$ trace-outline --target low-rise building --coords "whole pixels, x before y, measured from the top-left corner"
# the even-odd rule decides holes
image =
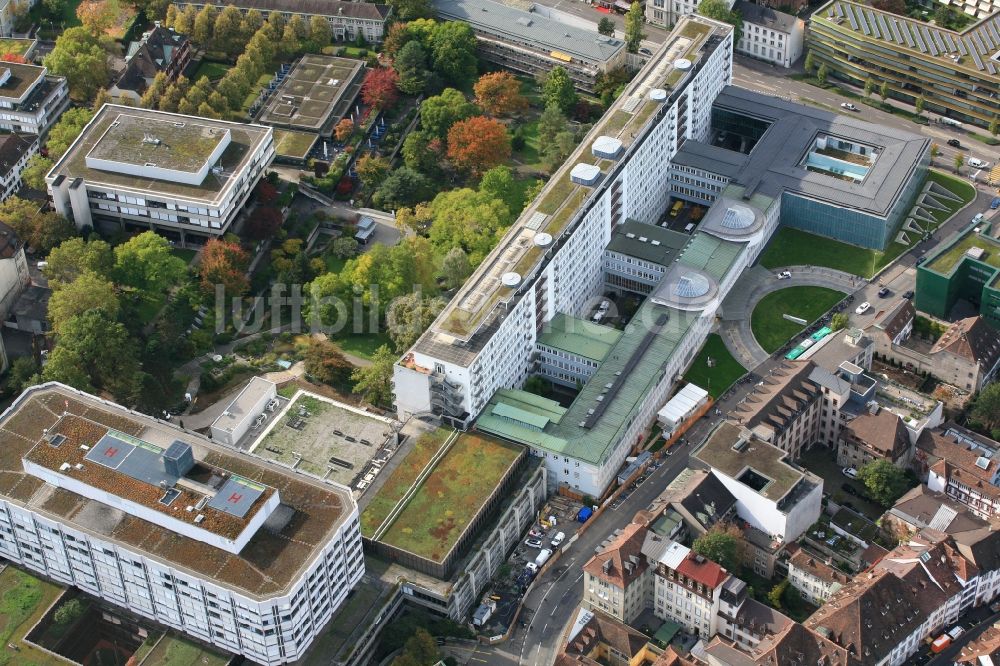
[[[45,178],[56,211],[72,220],[78,228],[90,227],[132,231],[154,230],[182,246],[199,245],[228,232],[274,156],[273,130],[267,127],[108,104],[97,113]]]
[[[618,226],[605,250],[603,267],[606,287],[613,291],[634,293],[644,295],[651,293],[663,278],[670,266],[690,239],[690,235],[627,219],[623,224]]]
[[[538,355],[538,373],[556,383],[574,388],[588,382],[622,335],[620,330],[560,313],[546,324],[539,335],[536,344]]]
[[[938,245],[917,268],[917,276],[914,305],[918,311],[924,312],[943,320],[948,320],[956,303],[961,299],[977,304],[979,313],[993,328],[1000,328],[1000,226],[989,221],[968,228],[949,242]],[[1000,100],[1000,88],[993,96]],[[993,76],[994,82],[1000,82],[1000,76]],[[1000,13],[993,19],[1000,24]]]
[[[723,583],[730,577],[724,568],[676,542],[672,542],[659,556],[653,567],[653,612],[657,617],[676,622],[695,635],[706,637],[714,636],[719,631],[719,615]]]
[[[963,645],[959,654],[955,658],[955,664],[962,666],[995,666],[1000,663],[1000,621],[997,621],[973,640]]]
[[[881,522],[883,528],[889,531],[900,540],[906,540],[927,527],[931,527],[954,537],[972,531],[987,529],[993,524],[1000,528],[1000,519],[986,520],[973,513],[969,507],[953,499],[944,493],[931,490],[925,485],[921,484],[910,490],[896,501],[892,508],[883,515]]]
[[[44,135],[70,103],[67,82],[64,77],[48,75],[46,67],[18,63],[4,62],[0,64],[0,130],[17,133]]]
[[[157,21],[153,29],[144,33],[138,41],[130,43],[125,56],[125,68],[115,83],[107,91],[114,101],[137,105],[157,74],[162,73],[171,81],[181,74],[191,59],[191,43],[188,38],[160,25]]]
[[[1000,518],[1000,455],[1000,444],[957,426],[950,424],[940,430],[923,432],[917,442],[915,464],[921,477],[931,490],[943,493],[968,507],[977,515],[984,518]]]
[[[788,576],[791,586],[798,590],[803,598],[816,605],[821,605],[825,602],[837,591],[851,580],[850,576],[820,559],[816,556],[803,549],[799,549],[788,561],[789,572]]]
[[[253,377],[250,381],[229,404],[216,420],[211,424],[211,434],[214,441],[218,441],[230,446],[235,446],[251,428],[255,419],[259,418],[269,404],[276,399],[278,385],[262,377]]]
[[[30,284],[31,280],[25,255],[23,242],[10,227],[4,224],[0,224],[0,322],[6,321],[13,309],[15,304]]]
[[[295,15],[302,16],[307,23],[314,17],[319,17],[329,22],[334,40],[351,42],[361,38],[369,42],[378,43],[383,41],[392,9],[389,5],[364,2],[352,2],[348,0],[235,0],[226,4],[233,5],[245,15],[251,9],[257,10],[265,21],[273,11],[288,19]],[[192,5],[199,12],[207,3],[198,1],[192,2],[182,0],[174,4],[179,11]]]
[[[583,568],[584,593],[581,605],[596,612],[606,614],[622,622],[631,623],[646,607],[649,594],[650,579],[646,574],[649,565],[641,550],[648,531],[644,526],[631,522],[607,546],[588,561]]]
[[[913,448],[905,425],[900,417],[891,411],[874,407],[871,411],[862,414],[850,421],[842,430],[837,449],[837,461],[839,466],[859,468],[870,462],[877,460],[887,460],[896,466],[902,468],[908,466],[912,458]]]
[[[18,192],[22,185],[22,174],[28,162],[32,156],[38,153],[38,141],[36,136],[12,133],[0,135],[0,203]]]

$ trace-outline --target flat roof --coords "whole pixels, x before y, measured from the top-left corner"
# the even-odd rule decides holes
[[[287,74],[277,90],[272,93],[257,121],[269,125],[316,132],[327,129],[346,114],[361,88],[360,74],[364,68],[364,61],[337,57],[309,54],[302,57]]]
[[[942,246],[919,267],[944,275],[948,275],[964,260],[976,261],[988,265],[995,269],[1000,269],[1000,240],[989,233],[976,232],[974,227],[970,227],[962,233],[957,236],[949,243]]]
[[[687,244],[690,238],[688,234],[629,219],[617,227],[606,249],[615,252],[665,266],[669,265],[676,256],[679,250]]]
[[[115,543],[170,566],[260,600],[284,594],[352,512],[354,502],[346,488],[317,481],[219,445],[197,434],[59,384],[50,383],[27,389],[0,417],[0,497],[69,527]],[[85,473],[87,483],[116,482],[105,490],[148,505],[156,504],[164,493],[160,488],[136,481],[130,476],[86,461],[80,443],[96,444],[110,431],[129,446],[168,449],[176,440],[191,446],[196,462],[194,480],[202,486],[211,482],[211,470],[229,471],[229,480],[238,479],[239,493],[251,485],[279,492],[282,503],[272,517],[290,513],[289,520],[273,522],[270,517],[237,555],[52,484],[25,472],[22,457],[57,470],[70,454],[84,466],[86,472],[70,471],[71,478]],[[201,511],[207,517],[200,527],[223,530],[243,524],[247,519],[205,506]],[[177,485],[182,494],[175,501],[181,507],[194,490]],[[60,434],[67,439],[54,448],[44,436]],[[246,497],[252,508],[261,504]]]
[[[720,159],[725,173],[731,173],[742,159],[742,168],[731,176],[735,184],[772,198],[778,198],[784,193],[800,195],[881,217],[887,216],[898,201],[911,177],[929,150],[930,139],[916,134],[784,100],[734,86],[726,86],[715,100],[713,107],[767,121],[770,125],[748,155],[737,153],[730,159],[721,159],[726,149],[698,149],[708,159]],[[877,148],[877,157],[862,181],[850,182],[822,173],[808,170],[801,161],[814,147],[819,136],[838,138]],[[705,168],[713,170],[709,162]]]
[[[470,24],[475,30],[498,36],[507,36],[515,38],[516,43],[530,45],[533,49],[556,51],[590,63],[602,64],[614,57],[626,47],[623,40],[602,35],[595,30],[587,30],[565,22],[544,17],[533,11],[527,11],[489,0],[433,0],[433,5],[441,19],[462,21]]]
[[[9,70],[10,74],[0,87],[0,99],[4,98],[18,100],[46,74],[47,68],[40,66],[8,62],[1,62],[0,67],[0,79],[5,78],[4,70]]]
[[[249,167],[250,160],[262,143],[270,141],[273,130],[266,126],[230,122],[118,105],[106,104],[98,112],[45,178],[50,181],[60,176],[69,179],[81,178],[89,184],[153,194],[157,193],[200,201],[219,202],[235,178]],[[136,175],[89,167],[86,158],[95,148],[101,154],[131,164],[138,164],[137,154],[161,146],[142,147],[143,127],[155,128],[156,135],[169,149],[157,152],[158,166],[183,165],[204,155],[209,145],[218,145],[200,135],[212,129],[229,134],[229,143],[218,161],[224,169],[220,172],[210,171],[200,184],[189,184],[154,178],[147,175]],[[191,134],[203,137],[192,146],[178,147],[178,141],[186,141]],[[127,120],[120,133],[113,131],[106,136],[112,125],[123,117]]]
[[[723,421],[716,427],[705,441],[691,455],[707,466],[718,470],[733,479],[739,480],[748,469],[764,477],[766,485],[756,492],[773,501],[780,500],[805,477],[806,473],[788,463],[786,453],[769,443],[751,437],[749,431],[729,421]],[[745,445],[737,450],[733,445],[745,440]]]
[[[186,172],[195,172],[202,168],[219,146],[227,140],[228,128],[203,122],[193,117],[181,120],[176,118],[162,118],[127,112],[122,112],[117,115],[87,153],[87,157],[116,163],[140,166],[152,164],[164,169]]]
[[[235,0],[230,3],[241,9],[256,9],[264,13],[275,11],[283,13],[325,16],[338,16],[366,20],[384,21],[392,11],[390,5],[342,0]],[[201,0],[193,4],[202,7],[205,3]]]
[[[560,313],[544,325],[542,333],[537,338],[538,343],[598,362],[603,361],[610,350],[621,337],[622,332],[614,328],[591,322]]]
[[[231,432],[240,424],[249,418],[256,416],[252,410],[265,396],[276,394],[277,387],[275,383],[262,377],[254,376],[229,404],[220,416],[212,423],[212,427]]]

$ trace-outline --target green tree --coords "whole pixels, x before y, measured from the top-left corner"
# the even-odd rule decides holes
[[[428,199],[433,191],[433,184],[426,176],[408,167],[404,166],[395,170],[386,177],[373,195],[373,202],[384,209],[395,209],[405,206],[409,206]]]
[[[778,610],[782,610],[782,599],[790,584],[790,580],[786,578],[771,588],[767,596],[768,600],[770,606]]]
[[[214,38],[213,45],[229,54],[234,55],[240,52],[245,41],[242,30],[243,16],[239,9],[232,5],[227,5],[217,14],[212,27],[212,33]]]
[[[309,21],[309,40],[312,45],[312,50],[319,53],[324,47],[330,44],[332,37],[332,30],[328,21],[321,16],[313,15]]]
[[[249,41],[264,25],[264,18],[260,11],[256,9],[250,9],[243,17],[241,23],[240,31],[246,41]],[[329,30],[329,24],[323,19],[324,24]]]
[[[393,66],[399,76],[398,86],[401,91],[410,95],[417,95],[423,92],[427,84],[428,71],[426,53],[418,41],[410,41],[399,51],[394,61]]]
[[[434,177],[440,172],[441,162],[444,157],[442,149],[442,141],[427,131],[414,131],[409,134],[403,142],[402,154],[405,166],[429,177]]]
[[[488,170],[483,174],[478,188],[480,192],[487,194],[496,199],[503,201],[512,192],[515,185],[515,181],[511,168],[505,165],[499,165]]]
[[[572,110],[578,100],[574,85],[567,72],[562,66],[555,66],[546,77],[542,92],[542,98],[547,108],[552,105],[557,106],[562,113],[567,114]]]
[[[575,138],[569,127],[568,121],[557,104],[549,104],[539,118],[538,131],[538,148],[545,164],[549,170],[562,163],[572,150],[575,143]]]
[[[453,88],[445,88],[441,94],[427,98],[421,104],[420,108],[422,128],[440,138],[446,137],[449,130],[454,123],[476,115],[478,111],[476,107],[466,99],[463,93]]]
[[[331,253],[335,256],[342,259],[347,259],[357,255],[359,246],[358,241],[351,237],[343,236],[332,241],[330,248]]]
[[[216,11],[214,6],[210,4],[206,4],[197,14],[194,21],[193,30],[191,37],[197,44],[204,46],[211,46],[211,40],[213,35],[216,17]]]
[[[864,88],[864,94],[866,98],[870,98],[873,91],[875,87],[875,82],[872,77],[868,77],[865,81]]]
[[[383,345],[374,352],[371,366],[355,368],[351,376],[354,383],[353,392],[360,395],[366,401],[372,404],[386,407],[392,404],[392,387],[393,369],[397,356],[388,345]]]
[[[849,318],[847,314],[839,312],[832,315],[830,327],[835,331],[841,330],[847,327],[849,323]]]
[[[95,36],[86,27],[78,26],[67,29],[59,36],[52,51],[42,61],[51,74],[66,77],[71,97],[78,102],[87,102],[110,78],[109,54],[107,49],[111,46],[106,39]]]
[[[1000,119],[996,116],[994,116],[989,125],[988,130],[992,136],[997,136],[1000,132]]]
[[[390,170],[391,166],[387,158],[379,156],[374,156],[370,154],[365,154],[355,162],[355,168],[359,178],[366,188],[374,188],[383,180]]]
[[[733,40],[734,44],[739,43],[742,36],[742,18],[739,12],[731,10],[725,0],[701,0],[698,6],[698,14],[732,25],[734,29]]]
[[[694,552],[711,560],[731,572],[738,571],[742,564],[744,544],[742,534],[737,526],[727,523],[717,523],[693,542],[692,548]]]
[[[198,13],[194,5],[188,5],[184,10],[178,12],[174,24],[174,30],[180,34],[188,36],[192,34],[194,27],[194,23]]]
[[[44,192],[47,188],[45,181],[45,177],[51,169],[54,164],[53,160],[36,153],[28,161],[22,174],[22,181],[29,187],[36,190]]]
[[[137,397],[142,383],[142,374],[135,344],[122,323],[115,320],[102,310],[96,309],[80,314],[63,323],[57,339],[57,345],[43,371],[43,378],[48,381],[64,381],[77,388],[88,390],[94,388],[111,392],[119,401],[130,405]],[[65,367],[73,362],[73,368]]]
[[[991,431],[1000,428],[1000,383],[995,382],[987,385],[976,398],[971,414],[976,421],[982,424]]]
[[[85,272],[74,280],[53,291],[48,304],[48,320],[54,332],[59,333],[63,325],[74,317],[91,310],[102,309],[111,319],[116,319],[120,308],[120,303],[114,285],[108,280],[91,272]]]
[[[4,381],[6,391],[13,393],[20,393],[29,387],[40,383],[39,368],[33,357],[27,356],[23,356],[14,359],[11,364],[7,376]]]
[[[437,24],[433,31],[431,39],[431,49],[434,69],[449,83],[460,86],[471,83],[476,76],[477,66],[476,50],[477,44],[476,38],[471,28],[467,23],[452,21]]]
[[[614,21],[607,16],[601,18],[598,24],[598,33],[604,35],[609,36],[613,36],[615,32],[616,26]]]
[[[419,627],[414,634],[408,639],[404,645],[404,653],[413,658],[415,663],[428,665],[438,663],[441,659],[441,655],[436,642],[429,632]]]
[[[645,34],[641,31],[644,21],[644,17],[639,2],[633,1],[625,16],[625,39],[627,50],[632,53],[637,53]]]
[[[165,293],[171,287],[180,283],[187,271],[186,262],[172,254],[169,241],[151,230],[137,235],[121,245],[114,248],[115,260],[113,275],[118,284],[133,290],[141,297],[149,297]]]
[[[439,193],[429,206],[433,222],[430,228],[429,237],[432,244],[439,252],[443,253],[460,246],[468,255],[470,263],[477,266],[494,246],[511,222],[511,216],[506,204],[488,194],[464,188]]]
[[[91,382],[92,380],[84,365],[84,359],[74,350],[64,346],[57,346],[49,355],[46,364],[41,374],[42,381],[56,381],[87,392],[93,392],[95,389]]]
[[[450,289],[460,286],[471,273],[472,270],[467,253],[460,247],[453,247],[444,257],[441,264],[441,272],[444,277],[446,286]]]
[[[445,303],[441,298],[427,297],[418,292],[412,292],[394,299],[389,305],[386,311],[386,330],[395,345],[397,351],[402,352],[409,348],[417,339],[431,324],[444,307]]]
[[[156,74],[139,101],[142,108],[154,109],[158,108],[161,99],[163,95],[169,87],[171,82],[165,72],[161,71]]]
[[[47,136],[46,145],[50,160],[59,160],[94,116],[94,112],[86,108],[70,108],[61,115],[59,121],[52,128]]]
[[[114,256],[110,245],[103,240],[95,239],[88,242],[84,238],[75,237],[67,240],[52,249],[47,258],[43,272],[54,289],[58,289],[60,284],[68,284],[86,272],[106,278],[111,275],[114,262]]]
[[[879,89],[879,93],[884,103],[887,100],[890,94],[890,90],[888,82],[884,80]]]
[[[48,253],[52,248],[75,235],[77,230],[70,221],[54,212],[43,212],[37,202],[14,196],[0,203],[0,221],[13,229],[20,239],[43,255]]]
[[[435,12],[431,6],[429,0],[389,0],[388,4],[393,7],[393,14],[396,19],[403,21],[411,21],[416,19],[433,17]]]
[[[963,153],[957,153],[954,158],[953,164],[955,173],[960,174],[963,166],[965,165],[966,155]]]
[[[858,471],[858,478],[865,486],[870,496],[885,507],[889,507],[908,490],[908,483],[905,473],[886,459],[878,459],[870,462],[862,466]]]
[[[915,109],[917,116],[922,115],[926,102],[925,98],[921,95],[916,98],[915,103]]]
[[[811,49],[807,51],[806,57],[804,63],[804,69],[806,73],[811,74],[815,67],[815,61],[813,52]]]
[[[935,160],[941,155],[941,151],[940,147],[938,143],[935,142],[930,145],[931,166],[934,166]]]
[[[825,62],[821,63],[817,71],[816,78],[821,85],[825,85],[827,81],[828,75],[828,67]]]
[[[83,615],[85,608],[79,599],[74,598],[67,601],[59,606],[53,614],[53,619],[55,623],[61,626],[66,627],[74,623]]]

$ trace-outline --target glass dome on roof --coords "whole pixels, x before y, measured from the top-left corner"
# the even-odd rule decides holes
[[[681,276],[673,290],[677,296],[684,298],[696,298],[705,295],[710,289],[710,283],[704,276],[696,274]]]
[[[728,207],[722,220],[722,226],[726,228],[735,229],[744,229],[749,227],[754,223],[755,219],[753,211],[747,208],[739,207]]]

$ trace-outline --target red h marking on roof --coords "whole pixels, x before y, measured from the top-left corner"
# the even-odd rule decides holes
[[[116,447],[109,447],[105,450],[104,455],[107,457],[113,457],[118,453],[119,449]]]
[[[234,492],[228,499],[227,501],[231,503],[238,503],[242,498],[242,494],[238,494]]]

